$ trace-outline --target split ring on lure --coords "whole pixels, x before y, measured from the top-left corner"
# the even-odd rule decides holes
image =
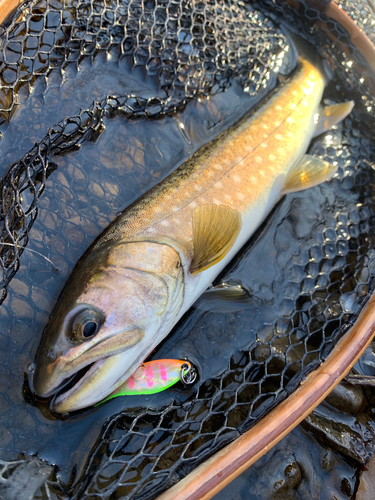
[[[130,378],[125,381],[121,386],[108,397],[96,405],[97,406],[111,399],[119,396],[136,395],[143,395],[154,394],[163,391],[180,381],[187,385],[192,384],[195,380],[197,375],[195,370],[189,362],[184,360],[163,359],[161,360],[156,360],[144,363],[140,365]]]

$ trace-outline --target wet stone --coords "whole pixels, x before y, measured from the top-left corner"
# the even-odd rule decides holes
[[[361,387],[350,384],[342,382],[336,386],[326,398],[325,401],[332,406],[341,411],[346,412],[351,414],[355,413],[359,410],[362,405],[364,401],[364,395]]]
[[[20,408],[12,414],[12,429],[18,436],[22,436],[24,434],[23,429],[28,428],[26,429],[35,430],[36,428],[36,424],[34,420],[28,411],[24,408]]]
[[[0,441],[1,445],[0,446],[1,448],[5,448],[11,442],[13,438],[13,436],[9,429],[9,426],[8,426],[1,424],[0,425]]]
[[[7,413],[9,410],[11,405],[10,404],[2,394],[0,394],[0,414],[1,414],[5,412]]]
[[[44,289],[36,287],[33,287],[32,292],[32,299],[37,307],[41,309],[46,311],[50,311],[53,300],[50,294]]]
[[[28,297],[29,293],[29,288],[27,284],[20,280],[21,279],[14,278],[13,280],[12,287],[15,292],[19,294],[25,296],[23,297]]]
[[[11,303],[11,309],[14,315],[22,321],[31,321],[34,316],[34,311],[32,307],[29,302],[24,299],[22,299],[18,297],[14,297]]]

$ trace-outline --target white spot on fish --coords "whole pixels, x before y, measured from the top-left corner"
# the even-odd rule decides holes
[[[294,136],[295,135],[291,132],[288,132],[287,135],[289,138],[293,138]]]
[[[290,105],[290,109],[294,110],[296,108],[297,104],[292,102]]]
[[[276,139],[281,141],[285,139],[284,138],[281,134],[276,134],[275,137]]]
[[[302,101],[302,105],[306,107],[307,105],[308,107],[308,103],[305,99],[303,100]]]
[[[245,197],[243,193],[240,192],[236,194],[236,195],[239,200],[243,200]]]
[[[263,142],[259,145],[263,148],[267,148],[268,146],[269,145],[265,142]]]
[[[174,213],[175,212],[179,211],[179,208],[176,206],[175,205],[172,209]]]
[[[262,157],[258,156],[255,158],[255,161],[258,163],[262,163],[263,161]]]
[[[163,226],[165,226],[165,227],[170,225],[170,222],[166,220],[163,220],[159,223]]]
[[[255,178],[257,177],[251,176],[249,179],[251,183],[254,183],[252,184],[256,183],[257,179]]]
[[[275,127],[279,127],[281,124],[281,122],[279,121],[275,121],[274,124]]]
[[[293,96],[297,96],[298,94],[299,93],[295,90],[293,90],[292,93]]]
[[[241,182],[241,178],[239,176],[235,175],[233,177],[233,181],[237,183],[240,183]]]
[[[249,145],[247,145],[246,147],[245,145],[245,149],[248,151],[252,151],[253,149],[253,147]]]
[[[222,189],[222,182],[219,181],[214,184],[215,187],[220,189],[221,187]]]
[[[288,118],[287,116],[286,122],[290,124],[294,123],[294,119],[293,118],[289,116]]]
[[[269,160],[271,161],[275,161],[276,159],[276,157],[272,154],[269,155]]]
[[[211,169],[209,172],[208,170],[208,173],[209,177],[213,177],[214,175],[214,171],[213,173]]]
[[[278,105],[274,108],[278,111],[282,111],[283,108],[279,105]]]
[[[265,172],[264,171],[260,171],[260,175],[263,179],[265,176]]]
[[[197,203],[194,201],[190,203],[190,207],[192,208],[196,208],[197,207]]]
[[[220,170],[218,171],[222,170],[222,166],[218,164],[216,164],[214,168],[217,170]],[[227,161],[229,161],[228,159]]]
[[[266,131],[267,129],[268,131],[269,127],[267,124],[263,123],[262,126]]]
[[[202,186],[198,184],[197,183],[194,187],[194,188],[196,191],[200,191],[202,190]]]
[[[222,204],[219,200],[215,199],[214,198],[213,203],[217,205],[221,205]]]

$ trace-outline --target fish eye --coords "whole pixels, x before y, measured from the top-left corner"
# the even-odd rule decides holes
[[[71,341],[79,341],[91,339],[93,337],[97,334],[102,324],[103,319],[99,312],[91,309],[84,309],[79,312],[75,317],[72,323],[71,334],[69,337]]]

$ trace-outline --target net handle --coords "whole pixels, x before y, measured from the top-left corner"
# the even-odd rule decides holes
[[[258,424],[218,452],[171,488],[159,496],[154,500],[206,500],[210,499],[280,441],[287,434],[292,430],[314,409],[319,405],[332,390],[345,376],[371,342],[375,333],[375,294],[374,292],[354,324],[347,332],[321,366],[307,376],[301,384],[289,397],[266,415]]]

